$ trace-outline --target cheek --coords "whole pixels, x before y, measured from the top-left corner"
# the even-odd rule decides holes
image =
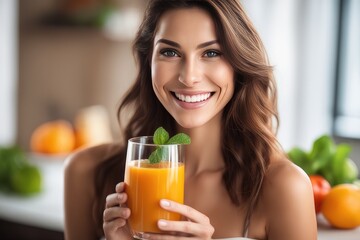
[[[153,85],[160,87],[164,85],[173,78],[174,71],[171,67],[167,66],[160,62],[153,62],[151,66],[151,73]]]
[[[234,72],[231,66],[225,63],[221,64],[216,67],[210,68],[209,71],[211,71],[212,79],[214,79],[219,87],[229,88],[229,90],[233,89],[234,87]]]

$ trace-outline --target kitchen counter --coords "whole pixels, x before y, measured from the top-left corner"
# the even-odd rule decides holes
[[[31,155],[30,161],[39,166],[43,174],[44,186],[42,193],[32,197],[24,198],[12,195],[7,195],[0,192],[0,219],[35,227],[57,231],[63,231],[64,227],[63,194],[63,159],[59,158],[55,158],[48,159],[41,156],[37,156]],[[350,230],[340,230],[331,228],[324,218],[320,214],[318,217],[318,240],[360,240],[360,227]]]
[[[14,195],[5,194],[0,192],[0,219],[41,228],[58,231],[63,231],[64,227],[63,196],[63,157],[58,157],[49,159],[46,157],[38,155],[31,155],[29,161],[39,167],[43,176],[43,189],[41,193],[33,196],[25,197],[21,197]]]
[[[344,230],[336,229],[331,227],[326,221],[322,215],[319,215],[317,221],[318,219],[318,240],[360,240],[360,227],[356,228],[357,229]]]

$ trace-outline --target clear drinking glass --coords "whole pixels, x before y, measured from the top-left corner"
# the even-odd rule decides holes
[[[184,145],[180,144],[160,145],[153,144],[153,136],[144,136],[133,138],[128,140],[125,175],[126,191],[128,195],[127,205],[131,210],[131,215],[129,219],[129,223],[134,237],[138,239],[144,239],[145,233],[162,233],[157,226],[158,219],[181,220],[181,215],[167,211],[161,208],[159,204],[161,199],[167,199],[182,203],[184,200]],[[161,157],[161,161],[157,163],[150,163],[148,158],[156,150],[156,154]]]

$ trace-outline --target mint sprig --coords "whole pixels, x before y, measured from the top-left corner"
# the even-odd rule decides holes
[[[169,135],[167,131],[162,127],[160,127],[154,132],[153,141],[156,145],[161,145],[182,144],[190,144],[191,140],[189,136],[184,133],[179,133],[175,135],[169,139]],[[168,156],[168,152],[166,148],[159,146],[158,146],[155,151],[153,151],[149,157],[149,162],[152,164],[161,162],[162,160],[166,160],[166,156]]]
[[[169,135],[167,131],[162,127],[158,127],[160,128],[157,128],[155,132],[154,131],[153,141],[155,144],[160,145],[164,145],[169,139]]]
[[[191,140],[189,136],[183,133],[179,133],[175,135],[168,140],[167,140],[166,144],[190,144],[191,142]]]

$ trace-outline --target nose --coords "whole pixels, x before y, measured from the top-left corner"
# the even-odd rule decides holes
[[[201,80],[201,69],[197,60],[198,59],[192,58],[187,58],[189,59],[184,59],[182,62],[181,69],[179,74],[179,78],[178,80],[186,86],[188,87],[192,87],[195,84]]]

